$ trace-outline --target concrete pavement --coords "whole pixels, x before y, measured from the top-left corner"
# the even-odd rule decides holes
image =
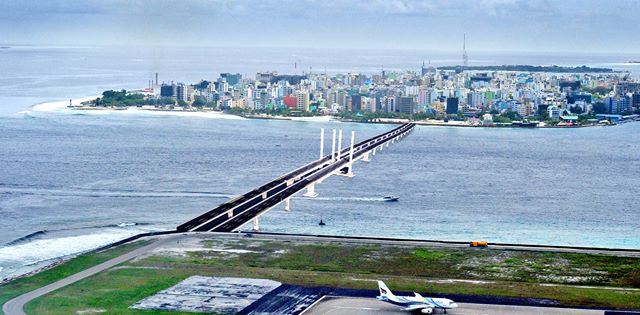
[[[376,315],[397,314],[410,314],[398,306],[379,301],[374,298],[327,297],[326,297],[303,313],[303,315],[344,315],[372,314]],[[538,307],[498,305],[464,303],[458,303],[459,307],[456,309],[447,310],[447,314],[456,315],[482,315],[486,314],[497,315],[601,315],[605,312],[601,310],[571,309],[567,308]],[[442,310],[438,310],[433,313],[442,314]]]

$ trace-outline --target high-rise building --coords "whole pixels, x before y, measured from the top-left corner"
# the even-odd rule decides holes
[[[446,113],[449,114],[457,114],[459,110],[459,99],[456,97],[448,97],[446,101],[447,106],[446,107]]]
[[[309,111],[309,102],[310,102],[308,93],[300,91],[301,92],[296,93],[296,101],[297,109],[305,111]]]
[[[362,108],[362,99],[361,95],[357,94],[355,94],[351,96],[351,111],[354,112],[360,112]]]
[[[558,86],[560,91],[571,91],[571,90],[575,91],[579,90],[581,85],[580,81],[576,80],[564,80],[559,82]]]
[[[297,100],[296,96],[283,96],[282,99],[284,105],[289,108],[297,108]]]
[[[394,96],[390,96],[386,98],[386,112],[396,112],[396,97]]]
[[[551,120],[555,121],[559,120],[561,113],[561,112],[560,108],[554,105],[547,107],[548,116]]]
[[[631,111],[631,99],[627,96],[623,96],[619,98],[619,103],[618,101],[619,107],[619,113],[627,113]]]
[[[175,97],[176,95],[176,88],[175,84],[169,85],[167,84],[163,84],[160,88],[160,96],[163,97]]]
[[[346,91],[342,90],[339,90],[336,102],[340,107],[342,110],[346,110],[347,108],[347,102],[348,104],[347,97],[348,97]]]
[[[636,109],[640,108],[640,93],[633,93],[632,96],[632,106],[635,110]]]
[[[239,83],[242,79],[242,75],[239,73],[232,74],[230,73],[221,73],[220,76],[220,78],[224,78],[229,85],[233,86]]]
[[[627,94],[628,93],[633,93],[640,92],[640,82],[630,82],[625,81],[621,82],[618,82],[614,87],[614,91],[617,96],[622,96]]]
[[[413,114],[415,110],[415,105],[414,98],[412,97],[399,97],[397,100],[397,111],[401,113],[409,114]]]
[[[484,100],[484,93],[482,92],[471,92],[467,94],[467,105],[471,108],[483,108]]]
[[[177,89],[176,98],[181,101],[187,102],[189,100],[188,93],[188,86],[184,84],[181,83],[177,85]]]
[[[607,113],[612,114],[617,114],[621,111],[619,111],[619,107],[618,100],[613,97],[607,97],[602,100],[605,105],[605,107],[607,111]]]

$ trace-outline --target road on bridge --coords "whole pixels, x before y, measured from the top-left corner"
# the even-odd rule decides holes
[[[353,148],[338,149],[338,152],[327,155],[318,160],[299,168],[227,202],[177,227],[177,231],[204,231],[227,232],[234,231],[279,203],[286,200],[299,191],[333,174],[340,172],[357,160],[367,156],[371,152],[382,146],[399,140],[413,130],[416,124],[406,123],[392,130],[360,142],[354,145],[352,140]]]

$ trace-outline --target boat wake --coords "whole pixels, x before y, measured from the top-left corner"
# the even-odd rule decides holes
[[[303,199],[321,201],[333,201],[354,202],[384,202],[388,201],[388,200],[382,197],[317,197],[313,198],[301,196],[299,197],[293,197],[293,199]]]
[[[63,188],[43,188],[35,187],[13,186],[0,184],[0,193],[48,196],[84,197],[91,197],[98,198],[102,197],[119,198],[128,198],[132,197],[141,198],[171,198],[178,197],[201,198],[230,198],[236,195],[223,192],[184,191],[176,190],[143,191],[135,190],[118,190],[102,189],[80,188],[73,188],[69,189]]]

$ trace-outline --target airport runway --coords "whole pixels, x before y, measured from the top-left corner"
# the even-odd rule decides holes
[[[406,315],[410,313],[402,311],[401,307],[387,303],[379,301],[373,298],[328,297],[326,297],[302,314],[304,315],[342,315],[375,314],[380,315],[385,314],[401,314]],[[459,308],[446,311],[447,314],[458,315],[509,315],[513,314],[520,315],[601,315],[605,312],[601,310],[592,310],[542,307],[516,306],[497,305],[462,303],[459,303]],[[443,314],[440,310],[433,314]]]

